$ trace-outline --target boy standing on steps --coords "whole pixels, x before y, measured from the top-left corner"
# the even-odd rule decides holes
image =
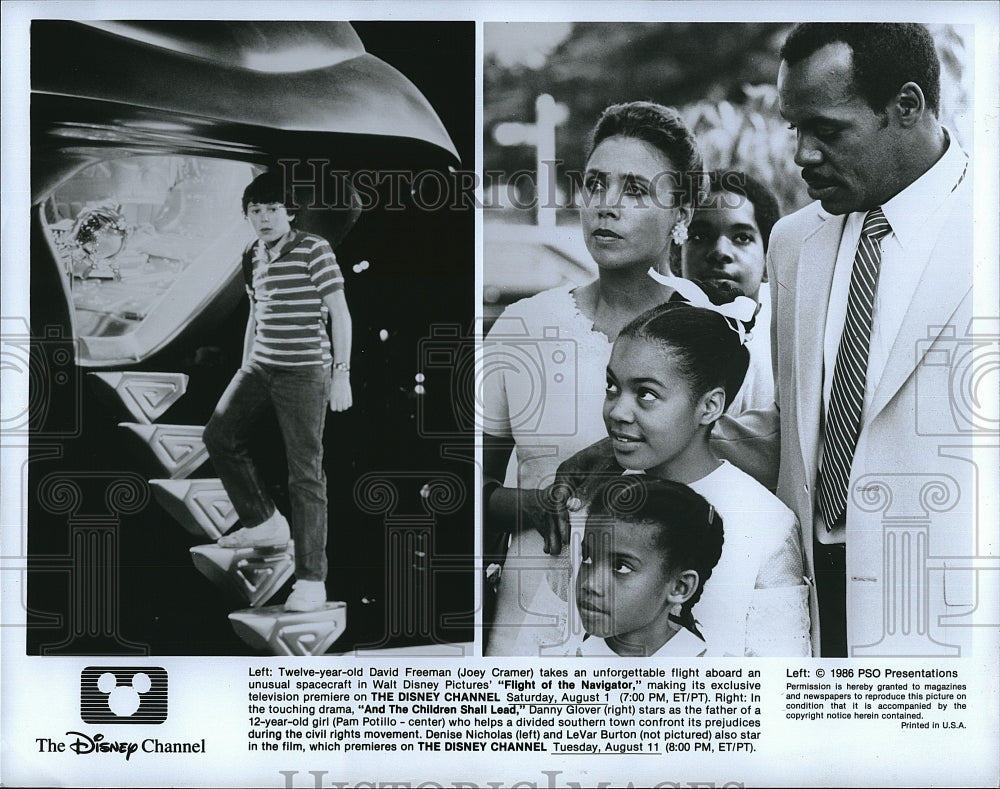
[[[284,609],[291,611],[310,611],[322,608],[326,601],[327,496],[322,441],[326,408],[339,412],[353,405],[349,378],[352,326],[344,291],[344,280],[330,245],[321,237],[294,229],[294,203],[280,172],[268,172],[257,177],[246,189],[242,199],[243,211],[258,237],[246,254],[253,264],[249,290],[251,306],[244,347],[243,364],[223,394],[202,436],[214,465],[244,527],[218,539],[219,547],[283,549],[289,541],[289,525],[267,494],[248,451],[248,440],[269,403],[273,408],[283,437],[288,463],[292,537],[295,545],[295,583]]]

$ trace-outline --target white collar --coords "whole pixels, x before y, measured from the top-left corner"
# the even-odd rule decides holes
[[[941,158],[919,178],[883,204],[882,209],[892,229],[893,234],[905,250],[928,232],[928,214],[935,211],[954,191],[966,175],[968,157],[958,144],[953,135],[944,129],[948,146]]]
[[[967,175],[969,157],[958,143],[953,132],[942,126],[948,143],[945,152],[935,164],[915,181],[883,204],[882,209],[892,229],[893,234],[905,249],[909,240],[927,233],[926,220],[929,208],[934,209],[954,192]],[[866,212],[854,212],[846,215],[845,220],[849,223],[855,223],[859,234]],[[825,220],[836,217],[823,209],[817,200],[814,204],[819,219]]]
[[[257,247],[258,255],[258,259],[266,263],[272,262],[280,256],[295,237],[296,232],[294,228],[290,228],[272,247],[268,247],[263,239],[258,239]]]
[[[666,642],[655,652],[647,657],[690,657],[701,656],[707,653],[708,644],[685,627],[682,627]],[[577,656],[606,656],[621,657],[608,646],[605,639],[589,635],[585,635],[577,650]]]

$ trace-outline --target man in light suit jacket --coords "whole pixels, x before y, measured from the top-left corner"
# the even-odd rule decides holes
[[[777,412],[751,414],[721,428],[725,438],[778,436],[775,419],[781,414],[777,494],[797,514],[818,594],[818,621],[823,656],[959,655],[970,629],[956,626],[973,603],[968,557],[973,554],[980,485],[988,484],[973,464],[956,376],[969,358],[973,263],[971,179],[968,158],[939,120],[939,64],[931,37],[920,24],[814,24],[795,27],[783,46],[778,81],[780,110],[797,134],[795,160],[815,202],[779,222],[772,232],[768,257]],[[733,443],[728,454],[738,464],[753,440]],[[858,249],[870,215],[873,231],[864,250]],[[870,282],[859,270],[876,258]],[[747,465],[759,467],[760,454]]]

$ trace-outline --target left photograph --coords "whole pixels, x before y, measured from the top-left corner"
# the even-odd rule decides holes
[[[23,473],[28,559],[26,598],[28,655],[313,655],[397,651],[446,656],[472,654],[475,619],[473,369],[476,296],[474,223],[475,27],[473,22],[107,21],[33,20],[30,35],[30,320],[23,320],[23,371],[30,379],[24,426],[30,454]]]

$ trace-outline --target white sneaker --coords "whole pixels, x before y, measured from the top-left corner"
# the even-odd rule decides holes
[[[287,521],[276,508],[271,517],[257,526],[243,528],[219,538],[216,544],[221,547],[235,549],[248,548],[282,549],[288,544],[290,537],[290,531]]]
[[[285,611],[302,612],[314,611],[323,607],[327,601],[325,583],[321,581],[295,580],[292,591],[284,605]]]

